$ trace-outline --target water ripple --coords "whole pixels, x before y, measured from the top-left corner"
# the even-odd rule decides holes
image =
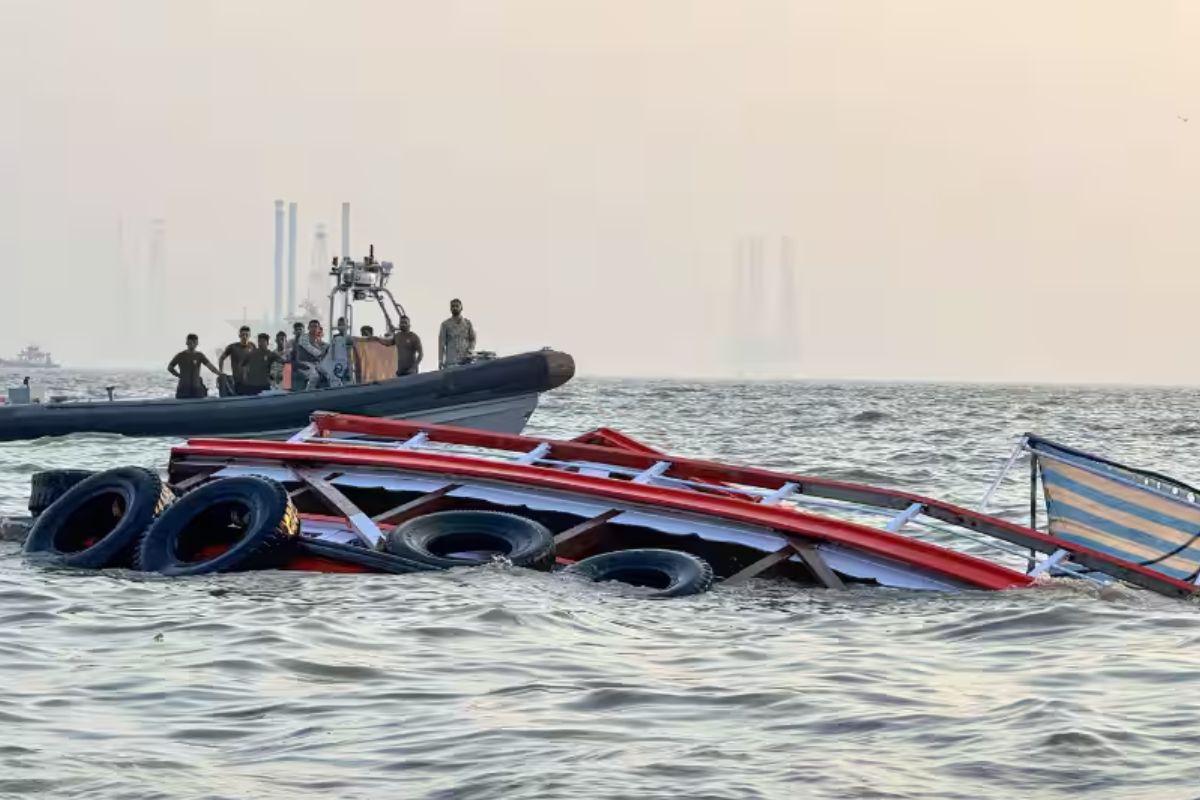
[[[1195,606],[1132,590],[1103,593],[1062,580],[1028,591],[947,595],[873,589],[827,592],[762,580],[679,602],[645,603],[631,593],[501,566],[399,577],[260,573],[177,580],[41,569],[23,562],[13,544],[0,546],[0,797],[163,798],[419,797],[432,798],[951,798],[1192,796],[1200,780],[1196,653],[1200,628]],[[1030,429],[1187,477],[1200,478],[1200,450],[1179,445],[1195,437],[1200,398],[1186,391],[1008,387],[576,381],[548,397],[534,419],[535,432],[572,435],[603,423],[685,454],[904,487],[973,506],[1021,431]],[[20,513],[30,472],[53,466],[165,465],[169,442],[80,436],[0,447],[0,513]],[[1022,519],[1024,482],[1019,475],[1003,486],[995,505]],[[102,377],[81,375],[62,388],[87,393]]]

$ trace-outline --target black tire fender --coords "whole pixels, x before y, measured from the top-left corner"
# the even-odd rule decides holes
[[[713,581],[713,570],[705,560],[688,553],[667,549],[631,549],[608,552],[582,559],[563,571],[583,576],[595,582],[616,581],[653,589],[647,596],[654,598],[678,597],[703,593],[709,589]]]
[[[192,490],[176,501],[146,532],[135,555],[136,569],[172,576],[187,576],[271,566],[283,556],[281,550],[292,545],[300,529],[299,516],[284,487],[275,481],[255,475],[219,479]]]
[[[141,535],[174,503],[174,495],[155,472],[139,467],[121,467],[93,475],[75,484],[38,516],[25,542],[24,551],[28,555],[47,559],[62,566],[96,569],[112,566],[129,566]]]
[[[552,568],[554,561],[554,535],[542,524],[526,517],[504,512],[476,510],[438,512],[413,518],[392,530],[387,536],[386,550],[393,555],[443,569],[461,566],[475,566],[491,562],[495,553],[517,566],[546,571]],[[453,555],[472,551],[484,552],[486,556]]]
[[[301,537],[296,541],[296,551],[300,553],[365,567],[382,573],[401,574],[436,570],[435,566],[353,544]]]
[[[77,484],[96,474],[95,470],[55,469],[35,472],[31,477],[28,509],[31,515],[36,517]]]

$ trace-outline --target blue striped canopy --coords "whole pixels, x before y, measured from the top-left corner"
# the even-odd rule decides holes
[[[1027,443],[1037,460],[1043,485],[1050,533],[1057,537],[1181,580],[1196,581],[1200,564],[1200,493],[1179,481],[1135,469],[1031,436]]]

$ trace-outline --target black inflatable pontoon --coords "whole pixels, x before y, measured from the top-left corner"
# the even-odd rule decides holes
[[[214,397],[192,400],[163,399],[67,402],[0,406],[0,442],[90,432],[149,437],[181,437],[204,436],[284,438],[308,425],[310,416],[318,410],[433,422],[507,433],[519,433],[535,409],[539,393],[559,387],[574,376],[574,360],[566,353],[544,350],[368,384],[308,391],[273,393],[250,397]]]

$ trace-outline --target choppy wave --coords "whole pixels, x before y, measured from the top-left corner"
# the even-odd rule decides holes
[[[176,580],[38,569],[21,561],[14,544],[0,544],[0,797],[163,798],[419,797],[436,798],[785,798],[1187,797],[1200,782],[1195,752],[1200,618],[1194,606],[1130,589],[1104,593],[1061,580],[1026,592],[939,594],[861,588],[834,593],[765,580],[674,602],[648,603],[607,587],[502,566],[407,576],[248,574]],[[1200,476],[1200,453],[1182,447],[1163,419],[1199,418],[1200,402],[1185,392],[1139,393],[1136,403],[1120,391],[922,385],[698,384],[578,381],[548,396],[533,421],[534,432],[572,435],[604,423],[673,451],[910,488],[968,503],[977,498],[1021,431],[1029,429],[1194,480]],[[169,443],[90,436],[0,447],[0,513],[23,507],[29,472],[50,466],[165,465]],[[1012,481],[996,502],[1020,517],[1023,481]]]

